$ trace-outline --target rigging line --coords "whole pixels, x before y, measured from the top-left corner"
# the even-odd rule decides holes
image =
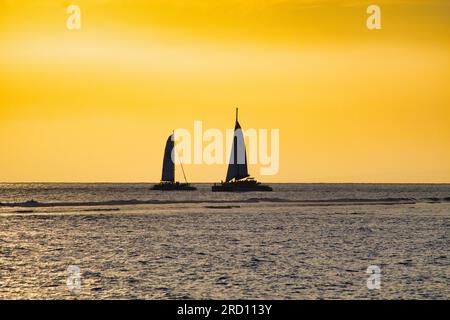
[[[188,181],[187,181],[183,165],[181,161],[181,157],[180,159],[179,154],[176,147],[175,142],[174,144],[174,148],[177,155],[178,156],[180,165],[181,165],[182,171],[184,178],[185,182],[188,183]]]

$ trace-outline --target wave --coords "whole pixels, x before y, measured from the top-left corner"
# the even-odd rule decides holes
[[[95,201],[81,202],[39,202],[34,200],[30,200],[25,202],[3,203],[0,202],[0,207],[38,208],[44,207],[76,207],[109,206],[144,205],[185,204],[223,204],[246,203],[293,203],[301,205],[340,205],[363,204],[369,205],[372,204],[381,204],[385,205],[396,204],[414,204],[422,202],[435,203],[450,202],[450,197],[442,198],[427,198],[423,199],[405,198],[380,198],[376,199],[364,198],[357,199],[353,198],[324,199],[312,200],[300,200],[277,198],[268,198],[262,197],[260,198],[237,199],[227,200],[135,200],[137,199],[123,200]]]

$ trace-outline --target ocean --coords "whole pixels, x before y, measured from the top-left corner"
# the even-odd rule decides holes
[[[211,193],[211,184],[197,184],[198,192],[172,192],[150,191],[151,184],[0,184],[0,299],[403,299],[450,299],[450,184],[272,184],[274,192],[236,193]]]

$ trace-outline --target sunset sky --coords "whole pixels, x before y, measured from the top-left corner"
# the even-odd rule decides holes
[[[273,176],[259,176],[259,166],[250,166],[250,172],[263,182],[450,182],[450,2],[446,0],[364,1],[262,0],[149,0],[94,0],[54,1],[46,0],[12,1],[0,0],[0,182],[144,182],[160,180],[164,143],[174,128],[193,129],[194,120],[202,120],[204,128],[228,129],[234,127],[234,107],[240,107],[240,121],[243,128],[280,129],[280,172]],[[194,182],[220,181],[226,174],[225,165],[186,165],[187,177]],[[81,30],[70,31],[66,27],[66,8],[71,4],[80,5],[82,17]],[[366,7],[374,2],[381,7],[382,30],[368,30]]]

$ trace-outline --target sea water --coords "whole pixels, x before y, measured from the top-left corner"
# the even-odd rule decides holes
[[[274,192],[238,193],[211,193],[209,184],[196,185],[199,190],[191,192],[172,192],[150,191],[151,184],[0,184],[0,299],[30,298],[45,299],[204,299],[404,299],[409,298],[450,299],[450,184],[273,184]],[[379,267],[378,289],[370,286],[371,266]]]

